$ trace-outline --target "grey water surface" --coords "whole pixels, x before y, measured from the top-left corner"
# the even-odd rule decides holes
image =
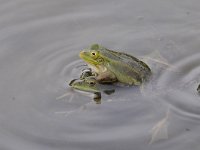
[[[162,150],[200,150],[200,96],[196,90],[200,80],[200,0],[170,0],[166,1],[160,0],[75,0],[0,0],[0,150]],[[101,104],[97,104],[89,97],[72,90],[68,85],[71,80],[78,77],[85,63],[78,56],[79,51],[94,43],[98,43],[110,49],[123,51],[135,56],[147,56],[157,51],[169,64],[168,68],[162,64],[148,61],[153,73],[152,80],[144,86],[143,92],[133,87],[120,88],[112,95],[102,95]]]

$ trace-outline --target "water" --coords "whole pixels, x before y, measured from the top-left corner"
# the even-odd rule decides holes
[[[127,150],[139,149],[158,150],[189,150],[199,150],[200,98],[196,91],[200,78],[200,52],[199,48],[200,32],[200,4],[198,0],[166,1],[154,0],[150,1],[144,0],[112,0],[108,1],[104,0],[98,1],[86,0],[82,1],[64,0],[28,0],[0,0],[0,15],[0,117],[0,150],[7,150],[69,150],[100,150],[104,149]],[[85,63],[77,57],[80,50],[87,47],[93,43],[99,43],[110,49],[120,50],[136,56],[148,55],[156,50],[175,68],[171,69],[161,69],[155,65],[151,67],[154,71],[153,81],[149,83],[147,90],[142,94],[135,88],[122,88],[110,96],[102,95],[102,101],[100,105],[95,103],[91,98],[75,92],[68,87],[69,81],[77,77],[80,72],[80,66]],[[159,135],[151,142],[153,134],[151,130],[162,120],[168,135],[164,138]],[[167,111],[170,111],[169,116],[165,120]],[[67,94],[64,98],[57,99],[64,94]]]

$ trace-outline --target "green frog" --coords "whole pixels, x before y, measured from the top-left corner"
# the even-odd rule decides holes
[[[126,85],[140,85],[149,78],[151,74],[151,70],[147,64],[135,57],[125,53],[111,50],[97,44],[93,44],[89,49],[82,50],[79,55],[88,65],[91,68],[94,75],[96,79],[99,83],[111,83],[118,82],[122,83]]]
[[[69,85],[74,89],[87,92],[94,93],[94,99],[101,99],[101,92],[103,92],[109,95],[110,94],[114,93],[115,91],[112,85],[110,85],[100,84],[94,77],[90,76],[91,77],[85,77],[85,78],[81,80],[82,79],[75,79],[70,82]]]

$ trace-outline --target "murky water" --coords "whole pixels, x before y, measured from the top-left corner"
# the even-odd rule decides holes
[[[0,0],[0,7],[0,124],[0,150],[104,150],[131,150],[136,149],[161,150],[189,150],[199,150],[200,132],[200,97],[196,91],[200,78],[200,3],[196,0],[177,0],[171,1],[149,0],[103,0],[99,1],[87,0],[82,1],[66,0],[45,0]],[[110,49],[120,50],[136,56],[148,55],[156,50],[174,67],[170,69],[160,68],[154,63],[151,67],[154,72],[152,81],[148,83],[145,92],[141,94],[139,90],[133,87],[129,88],[121,88],[111,95],[102,95],[101,105],[97,104],[88,97],[73,91],[68,86],[69,81],[77,77],[80,73],[80,66],[85,63],[77,57],[80,50],[87,47],[93,43],[99,43]],[[163,137],[159,135],[152,141],[154,133],[150,132],[156,125],[160,125],[164,124],[167,135]],[[63,93],[67,96],[58,99]],[[166,120],[166,114],[169,110],[169,113]]]

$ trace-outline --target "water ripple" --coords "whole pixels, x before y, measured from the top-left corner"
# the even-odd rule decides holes
[[[195,120],[199,120],[200,118],[199,116],[200,112],[200,100],[196,90],[198,85],[200,82],[200,53],[196,53],[196,54],[189,56],[178,61],[174,64],[173,64],[176,69],[176,72],[171,71],[167,71],[162,74],[158,80],[158,84],[157,86],[161,87],[164,92],[164,96],[163,100],[168,104],[171,104],[179,115],[182,116]]]

